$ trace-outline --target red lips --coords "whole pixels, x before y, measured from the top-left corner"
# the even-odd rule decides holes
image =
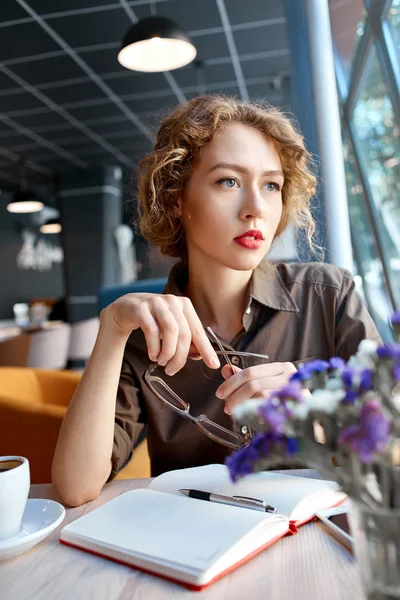
[[[264,238],[262,232],[258,230],[250,230],[235,238],[235,240],[238,240],[244,238],[253,238],[257,240],[263,240]]]

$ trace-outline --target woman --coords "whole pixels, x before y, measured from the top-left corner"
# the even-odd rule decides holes
[[[102,311],[100,329],[93,353],[64,419],[53,462],[53,481],[66,504],[77,505],[95,498],[104,484],[129,461],[135,443],[144,425],[148,424],[148,440],[153,476],[170,469],[223,461],[233,446],[228,435],[235,430],[231,418],[232,406],[248,398],[263,395],[284,385],[301,361],[338,355],[346,359],[356,351],[359,341],[366,337],[379,341],[379,335],[355,288],[350,272],[325,264],[271,264],[263,260],[271,245],[291,221],[305,230],[311,249],[314,226],[309,207],[317,183],[310,169],[311,158],[294,126],[279,110],[217,96],[202,96],[182,105],[161,124],[154,151],[142,161],[139,178],[142,234],[165,254],[182,259],[173,268],[163,295],[127,294]],[[212,332],[230,353],[232,366],[225,364]],[[231,433],[240,444],[249,432]],[[162,376],[172,392],[153,378],[155,373]],[[239,351],[269,356],[269,358],[243,356]],[[190,400],[191,408],[182,417],[182,408]]]

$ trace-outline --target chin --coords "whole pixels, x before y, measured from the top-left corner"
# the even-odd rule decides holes
[[[264,258],[265,254],[249,254],[250,255],[240,257],[234,256],[230,256],[225,262],[226,266],[234,270],[241,271],[251,271],[255,269],[261,262]]]

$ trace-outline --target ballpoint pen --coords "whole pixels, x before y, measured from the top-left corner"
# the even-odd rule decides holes
[[[262,500],[254,498],[242,496],[229,496],[197,490],[189,489],[179,489],[179,492],[188,497],[203,500],[224,504],[257,510],[272,513],[276,513],[277,509]]]

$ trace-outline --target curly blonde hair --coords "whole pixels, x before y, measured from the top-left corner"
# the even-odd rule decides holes
[[[291,221],[298,230],[304,230],[310,250],[315,254],[323,251],[313,240],[316,228],[310,209],[310,202],[315,193],[317,180],[312,171],[313,161],[304,144],[302,135],[297,132],[290,119],[278,109],[263,103],[244,102],[232,97],[217,95],[203,95],[195,98],[180,106],[162,122],[158,132],[154,150],[141,161],[139,167],[138,197],[139,209],[139,227],[143,237],[155,246],[159,246],[162,254],[187,260],[187,248],[182,225],[177,212],[177,195],[185,192],[193,167],[199,158],[202,147],[211,142],[221,129],[231,123],[242,123],[258,130],[269,140],[273,141],[280,155],[284,177],[282,192],[283,212],[274,240],[282,233]]]

